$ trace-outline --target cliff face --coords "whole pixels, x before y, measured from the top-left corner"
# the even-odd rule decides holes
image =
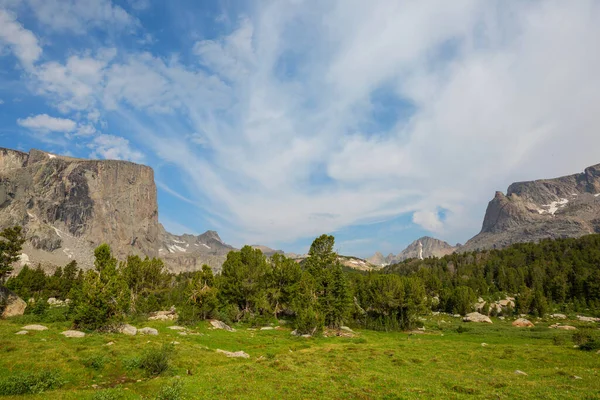
[[[91,267],[93,250],[98,244],[107,243],[111,246],[116,256],[121,257],[132,254],[154,257],[158,255],[157,246],[159,230],[156,191],[152,168],[123,161],[106,161],[84,160],[60,156],[32,149],[29,154],[6,149],[0,149],[0,228],[17,224],[24,226],[28,241],[24,249],[25,257],[32,263],[49,263],[61,265],[74,258],[84,267]]]
[[[600,232],[600,164],[588,168],[582,173],[558,178],[514,183],[509,186],[506,196],[498,191],[488,205],[481,232],[466,243],[462,250],[472,250],[504,247],[514,243],[538,241],[547,238],[556,238],[577,237],[587,234]]]

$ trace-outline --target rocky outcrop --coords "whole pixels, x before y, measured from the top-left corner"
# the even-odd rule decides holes
[[[0,286],[0,304],[1,318],[6,318],[23,315],[24,312],[27,306],[27,303],[11,291],[4,287]]]
[[[412,258],[422,259],[429,257],[442,257],[452,253],[458,249],[461,245],[453,246],[444,241],[426,236],[418,239],[413,242],[401,252],[396,255],[392,254],[385,257],[379,252],[377,252],[371,257],[366,259],[368,262],[375,265],[383,266],[400,262]]]
[[[514,183],[509,186],[506,195],[498,191],[488,205],[480,233],[467,242],[460,250],[464,251],[481,249],[500,248],[519,242],[534,242],[544,239],[578,237],[588,234],[600,232],[600,164],[585,169],[583,173],[558,178]]]
[[[488,323],[492,323],[491,319],[487,316],[479,313],[477,312],[473,312],[468,314],[463,318],[464,323],[465,322],[471,322]]]
[[[109,243],[116,257],[121,259],[134,254],[144,257],[162,257],[168,269],[174,272],[199,270],[204,263],[218,270],[232,247],[224,243],[213,230],[200,235],[173,235],[165,231],[158,219],[157,193],[152,168],[126,161],[104,160],[85,160],[57,155],[33,149],[28,153],[0,148],[0,229],[15,225],[23,225],[27,240],[17,270],[26,263],[52,266],[63,265],[75,259],[81,268],[91,268],[93,264],[93,249],[102,243]]]

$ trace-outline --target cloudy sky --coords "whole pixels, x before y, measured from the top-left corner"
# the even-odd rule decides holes
[[[396,253],[421,235],[431,235],[453,243],[465,241],[479,231],[488,200],[513,181],[557,176],[578,172],[600,160],[600,1],[389,0],[165,1],[139,0],[0,0],[0,146],[27,150],[34,148],[72,156],[131,160],[153,166],[158,187],[160,220],[174,233],[216,230],[231,244],[258,243],[303,253],[316,235],[333,232],[341,253],[367,256],[377,250]]]

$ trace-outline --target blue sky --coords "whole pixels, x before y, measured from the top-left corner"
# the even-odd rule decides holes
[[[367,257],[376,251],[397,253],[419,236],[430,235],[453,243],[464,242],[479,231],[487,202],[514,181],[558,176],[577,172],[600,161],[600,109],[600,6],[598,1],[432,1],[292,0],[286,1],[0,0],[0,145],[27,151],[32,147],[70,156],[131,160],[153,166],[158,187],[160,220],[171,231],[197,233],[213,228],[230,244],[258,243],[302,254],[315,236],[325,232],[336,235],[339,252]]]

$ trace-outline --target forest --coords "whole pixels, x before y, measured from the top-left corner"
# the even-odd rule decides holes
[[[376,330],[398,330],[413,329],[420,324],[419,317],[434,311],[465,315],[473,310],[477,299],[496,300],[509,295],[515,297],[515,308],[479,310],[485,313],[524,314],[542,316],[552,311],[584,311],[597,315],[600,308],[600,235],[591,235],[575,239],[546,240],[539,243],[516,244],[505,249],[452,254],[441,258],[413,259],[368,272],[343,268],[334,249],[335,238],[330,235],[322,235],[313,241],[306,259],[299,263],[278,253],[268,258],[260,250],[247,246],[229,253],[220,273],[215,275],[207,264],[199,271],[176,274],[167,272],[161,260],[130,256],[121,261],[112,256],[110,247],[104,244],[95,249],[95,268],[84,271],[73,261],[47,275],[41,267],[24,266],[15,276],[9,273],[23,242],[21,229],[11,228],[2,232],[0,267],[5,286],[30,303],[26,311],[46,321],[71,321],[75,328],[94,330],[107,329],[130,318],[175,306],[182,324],[192,324],[203,319],[217,319],[227,322],[243,322],[257,326],[281,319],[290,320],[298,333],[319,334],[325,328],[339,328],[345,325]],[[53,308],[48,305],[47,298],[65,301],[68,307]]]

